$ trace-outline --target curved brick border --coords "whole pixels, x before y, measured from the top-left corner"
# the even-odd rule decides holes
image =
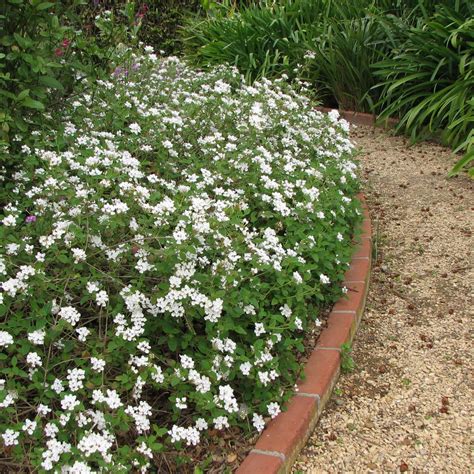
[[[339,110],[340,116],[353,124],[358,125],[380,126],[386,128],[392,128],[396,126],[399,122],[396,118],[388,118],[383,121],[379,121],[377,115],[360,112]],[[316,107],[316,110],[323,112],[328,112],[334,109],[323,107]]]
[[[371,235],[371,222],[364,196],[359,194],[363,209],[364,217],[361,237],[344,280],[345,286],[349,289],[348,296],[340,299],[335,305],[330,313],[327,326],[322,332],[305,368],[306,380],[298,382],[298,390],[288,403],[287,409],[270,422],[259,438],[255,446],[247,456],[237,470],[237,474],[275,474],[288,473],[297,456],[311,434],[331,394],[340,372],[340,349],[341,345],[352,341],[362,316],[369,285],[372,246]]]

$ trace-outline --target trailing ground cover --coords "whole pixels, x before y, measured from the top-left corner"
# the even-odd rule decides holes
[[[260,431],[283,407],[300,372],[297,359],[306,326],[317,319],[319,308],[338,299],[345,289],[340,285],[350,258],[352,237],[361,213],[354,195],[358,188],[347,122],[316,112],[304,96],[281,81],[262,80],[248,87],[236,70],[226,67],[199,73],[176,58],[158,59],[149,47],[146,53],[116,67],[110,80],[100,81],[72,99],[68,111],[52,117],[58,128],[40,127],[21,143],[22,167],[2,188],[2,201],[8,202],[1,215],[0,294],[0,443],[3,463],[15,469],[20,465],[44,471],[89,472],[130,472],[131,467],[146,472],[161,453],[198,444],[209,429],[223,430],[233,426]]]

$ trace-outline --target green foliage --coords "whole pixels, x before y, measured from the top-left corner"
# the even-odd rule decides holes
[[[368,111],[378,96],[370,89],[377,83],[371,67],[374,63],[383,59],[395,44],[403,24],[399,17],[406,15],[407,7],[402,2],[390,1],[386,2],[363,0],[357,2],[325,0],[291,0],[286,2],[260,2],[238,9],[223,6],[217,7],[204,19],[191,19],[185,27],[184,38],[187,53],[195,62],[201,65],[228,63],[236,65],[250,82],[261,77],[273,77],[285,74],[290,78],[299,77],[309,81],[316,87],[320,96],[324,97],[326,105]]]
[[[52,107],[58,107],[64,97],[71,94],[86,77],[96,78],[108,71],[110,59],[117,55],[117,50],[126,43],[130,45],[140,26],[136,21],[134,2],[128,2],[120,13],[126,20],[116,21],[115,15],[99,15],[94,18],[93,32],[82,28],[81,18],[77,13],[85,5],[85,0],[72,0],[68,2],[56,1],[47,2],[39,0],[7,0],[0,5],[0,29],[2,33],[0,40],[0,142],[9,143],[16,134],[27,136],[33,123],[44,123]],[[4,154],[1,161],[8,161]]]
[[[303,76],[314,83],[319,94],[328,97],[329,105],[336,105],[345,110],[371,111],[378,96],[372,89],[377,82],[372,69],[373,64],[385,58],[396,43],[400,21],[395,17],[382,17],[374,13],[361,18],[335,19],[328,19],[321,34],[309,45],[311,52],[306,54],[305,68],[302,72]]]
[[[291,73],[304,53],[308,22],[316,16],[305,17],[298,7],[300,2],[290,1],[283,5],[275,4],[268,7],[264,5],[244,7],[238,12],[222,7],[213,9],[212,14],[203,19],[192,19],[186,26],[184,33],[184,41],[187,53],[197,63],[203,65],[213,65],[227,63],[237,66],[250,82],[264,76],[269,77],[278,75],[284,72]],[[305,23],[298,26],[304,18]]]
[[[344,373],[348,373],[352,372],[355,368],[355,363],[351,355],[352,351],[351,345],[349,343],[345,343],[341,345],[341,371]]]
[[[407,33],[406,41],[393,51],[390,58],[375,65],[377,76],[384,79],[378,87],[382,88],[379,106],[384,108],[380,118],[397,116],[401,119],[397,129],[409,133],[414,141],[439,134],[443,142],[458,151],[466,151],[467,155],[461,160],[453,171],[457,172],[471,161],[474,144],[474,7],[471,2],[461,1],[454,7],[442,6],[425,22],[411,28]]]

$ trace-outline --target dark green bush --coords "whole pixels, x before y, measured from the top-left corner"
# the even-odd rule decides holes
[[[109,71],[109,61],[125,43],[130,44],[140,27],[140,21],[133,2],[127,3],[120,14],[124,19],[117,22],[114,14],[93,17],[93,30],[79,15],[84,12],[84,0],[79,0],[46,2],[38,0],[9,0],[0,4],[0,27],[2,34],[0,41],[0,140],[3,145],[2,162],[8,162],[12,152],[11,142],[17,133],[26,138],[33,122],[44,123],[52,107],[57,108],[64,97],[70,95],[85,77],[96,78]],[[8,143],[8,153],[4,152]]]
[[[413,27],[408,31],[406,40],[394,51],[390,58],[375,65],[377,76],[382,80],[380,105],[383,109],[382,117],[397,116],[401,118],[397,129],[409,133],[414,140],[440,135],[443,142],[458,151],[471,151],[474,145],[474,5],[469,2],[459,2],[453,7],[441,6],[433,16],[421,24]],[[464,159],[465,165],[472,158]]]
[[[376,83],[376,78],[373,73],[372,65],[385,58],[396,43],[397,30],[401,27],[395,16],[382,21],[378,15],[369,15],[362,18],[328,20],[320,36],[313,41],[305,70],[305,77],[314,83],[319,94],[326,98],[327,105],[337,106],[343,109],[370,112],[378,96],[377,91],[371,90]]]
[[[187,53],[197,64],[206,65],[229,63],[237,66],[250,82],[264,76],[277,76],[285,73],[291,78],[302,74],[300,67],[307,63],[307,50],[315,52],[316,56],[304,70],[304,78],[317,85],[319,92],[326,97],[327,105],[336,105],[367,111],[372,103],[367,93],[376,82],[370,65],[384,58],[394,45],[396,31],[400,26],[399,16],[406,15],[407,7],[402,3],[395,1],[384,2],[363,0],[357,2],[324,0],[292,0],[285,2],[258,2],[238,10],[222,8],[216,10],[206,18],[191,19],[185,27],[184,38]],[[380,22],[384,11],[392,12]]]

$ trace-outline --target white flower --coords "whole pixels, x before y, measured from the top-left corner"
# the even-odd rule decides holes
[[[214,400],[217,406],[224,408],[228,413],[234,413],[238,411],[238,405],[231,385],[219,386],[219,395],[214,396]]]
[[[97,471],[92,470],[85,462],[79,461],[75,461],[73,465],[71,466],[63,466],[63,470],[64,474],[93,474]]]
[[[91,361],[92,369],[97,372],[101,372],[104,370],[106,363],[103,359],[95,358],[96,357],[91,357]]]
[[[160,366],[154,365],[154,369],[151,374],[151,376],[154,382],[160,384],[162,384],[164,381],[164,375],[162,370]]]
[[[254,331],[256,336],[258,337],[262,334],[265,334],[266,332],[263,323],[255,323],[255,329]]]
[[[102,290],[96,293],[96,301],[98,306],[105,307],[107,304],[109,300],[109,298],[106,291]]]
[[[326,275],[322,274],[320,276],[320,282],[325,285],[330,283],[330,279]]]
[[[252,369],[252,364],[248,362],[247,362],[240,364],[240,369],[243,375],[248,376],[250,373],[251,367]]]
[[[194,445],[194,446],[198,444],[200,439],[200,434],[198,429],[193,427],[186,428],[182,427],[178,427],[177,425],[173,425],[172,429],[167,432],[171,436],[171,441],[174,443],[184,440],[188,446]]]
[[[194,368],[194,362],[192,358],[186,355],[180,355],[180,360],[181,364],[184,369],[190,369]]]
[[[186,409],[188,406],[186,402],[187,401],[186,397],[177,397],[176,400],[175,404],[178,409]]]
[[[112,390],[108,389],[107,392],[107,396],[105,400],[105,401],[111,409],[116,409],[122,406],[122,401],[121,403],[120,397],[116,390]]]
[[[213,419],[213,421],[214,425],[217,430],[221,430],[225,428],[229,428],[230,425],[229,424],[227,417],[223,416],[220,416]]]
[[[303,279],[300,274],[296,271],[294,272],[293,273],[293,278],[297,284],[301,284],[303,281]]]
[[[40,416],[45,416],[52,411],[49,407],[43,404],[39,404],[37,408],[37,411]]]
[[[0,331],[0,347],[5,347],[10,345],[14,342],[13,338],[8,332],[4,331]]]
[[[11,446],[18,445],[18,438],[20,433],[11,429],[7,429],[1,436],[2,436],[3,440],[5,446]]]
[[[28,419],[25,419],[22,428],[22,430],[26,432],[30,435],[32,435],[36,429],[37,423],[36,421]]]
[[[70,251],[72,251],[74,259],[74,263],[78,263],[85,260],[87,255],[85,251],[81,249],[77,248],[74,248]]]
[[[275,418],[281,411],[279,404],[275,402],[273,402],[267,405],[268,414],[273,418]]]
[[[83,386],[83,382],[85,378],[85,370],[77,368],[73,368],[75,369],[68,369],[67,374],[67,378],[69,385],[70,390],[74,392],[79,390],[84,387]]]
[[[137,135],[141,132],[141,128],[139,124],[137,123],[133,123],[129,125],[129,127],[130,131],[134,134]]]
[[[302,321],[300,318],[296,317],[295,320],[295,324],[298,330],[303,330],[303,326]]]
[[[81,328],[76,329],[76,331],[78,334],[78,340],[81,342],[85,342],[87,337],[90,333],[90,331],[88,328],[84,327],[79,327]]]
[[[11,227],[16,225],[16,220],[17,220],[16,216],[12,215],[7,215],[3,220],[2,222],[4,226]]]
[[[35,367],[39,367],[42,365],[42,361],[40,356],[35,352],[31,352],[27,354],[26,361],[29,366],[34,368]]]
[[[99,453],[104,460],[108,461],[108,453],[114,442],[114,437],[106,431],[102,434],[96,433],[94,432],[88,433],[84,436],[81,439],[77,445],[77,449],[84,454],[84,456],[88,457],[95,453]]]
[[[80,403],[75,395],[69,394],[71,395],[66,395],[61,401],[61,406],[63,410],[72,411],[77,407]]]
[[[283,316],[284,316],[287,318],[291,317],[292,313],[292,311],[290,307],[286,304],[284,306],[280,307],[280,310]]]
[[[52,423],[47,423],[45,426],[44,430],[45,436],[49,437],[50,438],[55,438],[59,430],[58,426]]]
[[[37,330],[30,333],[28,333],[28,339],[31,343],[36,345],[40,345],[44,344],[45,333],[46,334],[44,329],[39,329],[41,330]]]
[[[79,321],[81,316],[79,312],[74,308],[70,306],[68,306],[60,309],[59,314],[59,316],[73,326],[75,326]]]
[[[65,389],[62,384],[62,381],[58,378],[56,378],[51,386],[51,388],[54,392],[58,394],[62,393]]]
[[[202,418],[198,418],[195,423],[196,427],[199,431],[207,430],[208,428],[208,423]]]
[[[262,385],[267,386],[270,382],[271,380],[267,371],[259,371],[258,373],[258,377]]]
[[[99,291],[100,287],[98,282],[87,282],[86,287],[88,292],[92,294],[93,293],[97,293],[95,292]]]
[[[262,416],[255,413],[253,414],[252,422],[253,426],[260,432],[263,431],[263,430],[265,426],[265,422]]]

